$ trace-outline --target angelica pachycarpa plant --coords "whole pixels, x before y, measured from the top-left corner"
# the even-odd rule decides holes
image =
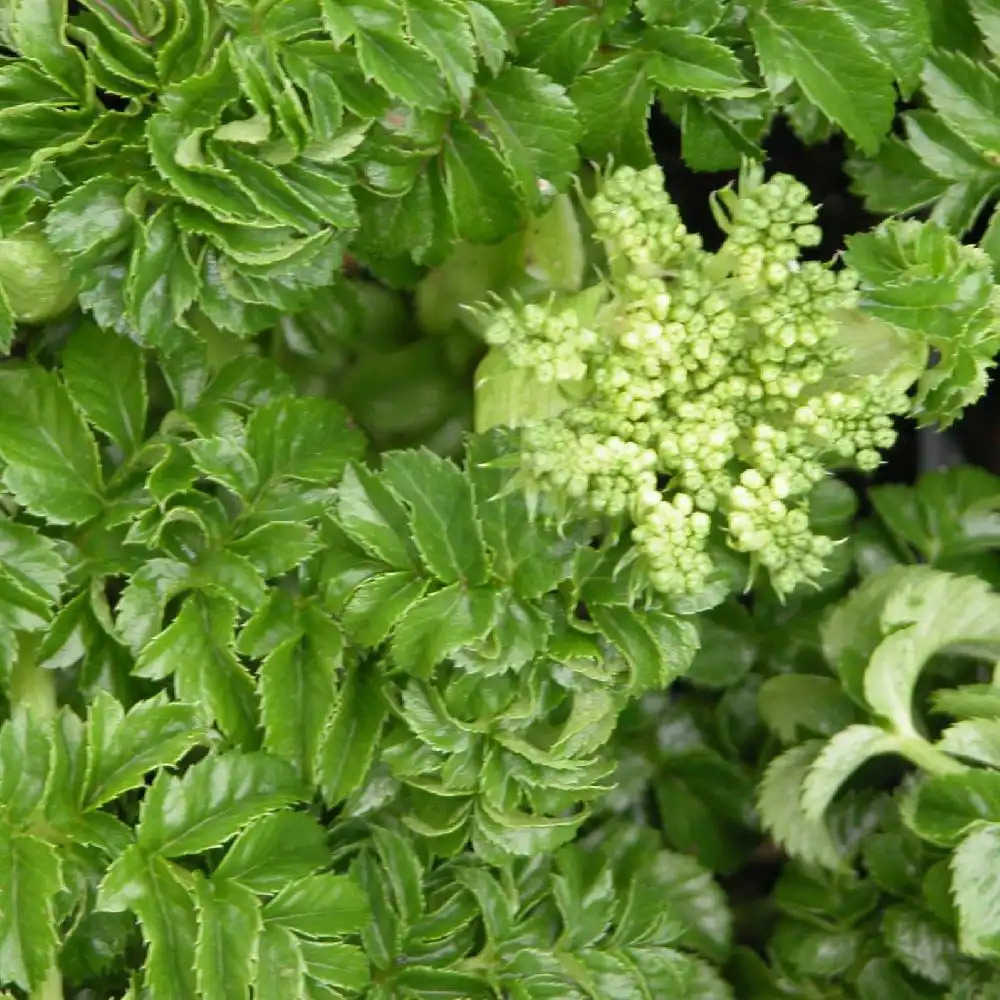
[[[562,401],[540,416],[522,412],[521,462],[525,483],[565,513],[631,518],[633,547],[645,578],[659,592],[688,600],[704,593],[720,570],[713,551],[720,542],[749,557],[751,572],[763,568],[780,595],[820,576],[836,540],[812,530],[809,495],[832,469],[874,470],[895,439],[894,418],[911,407],[905,391],[916,376],[912,367],[865,372],[859,362],[870,345],[858,350],[841,331],[861,304],[861,274],[843,263],[801,259],[822,238],[807,188],[785,174],[766,180],[759,165],[744,168],[738,188],[717,192],[712,207],[726,238],[717,253],[706,250],[699,236],[688,231],[663,186],[661,170],[621,168],[604,177],[589,204],[594,230],[607,255],[600,282],[574,296],[497,307],[486,322],[486,340],[532,383],[557,389]]]

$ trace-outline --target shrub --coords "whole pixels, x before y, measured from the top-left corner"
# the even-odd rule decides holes
[[[912,482],[875,482],[903,427],[948,428],[986,392],[1000,337],[997,224],[982,217],[998,189],[998,9],[988,0],[753,0],[618,0],[584,4],[519,0],[0,0],[0,987],[32,1000],[471,1000],[1000,999],[1000,597],[1000,478],[972,466],[930,471]],[[824,234],[810,188],[766,161],[779,119],[806,145],[834,139],[847,148],[852,187],[883,220],[865,232]],[[739,173],[710,197],[711,232],[648,127],[654,105],[691,170]]]

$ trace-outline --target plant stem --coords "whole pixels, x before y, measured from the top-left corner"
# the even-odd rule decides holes
[[[38,637],[22,632],[18,638],[18,652],[10,676],[10,699],[13,712],[23,711],[28,713],[44,724],[49,724],[55,717],[58,710],[54,673],[39,666],[37,660],[39,641]],[[63,982],[60,968],[56,958],[42,984],[30,993],[30,1000],[63,1000]]]
[[[909,761],[927,773],[936,776],[961,773],[968,770],[963,764],[921,737],[917,736],[908,736],[901,739],[900,751]]]
[[[57,708],[54,673],[38,666],[36,657],[38,642],[37,638],[29,634],[21,633],[18,642],[18,655],[12,670],[10,682],[10,699],[14,710],[22,708],[30,712],[39,720],[49,720],[55,716]]]
[[[63,985],[61,972],[57,964],[52,966],[46,979],[40,987],[31,993],[31,1000],[63,1000]]]

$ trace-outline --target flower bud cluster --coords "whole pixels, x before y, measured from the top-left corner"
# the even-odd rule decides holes
[[[733,458],[734,447],[741,435],[741,429],[734,418],[732,410],[718,405],[708,395],[704,397],[682,399],[673,411],[655,423],[654,432],[660,467],[674,471],[678,487],[692,494],[698,507],[704,510],[713,510],[717,505],[719,496],[729,490],[732,481],[727,469]]]
[[[530,483],[586,515],[631,515],[634,540],[654,587],[678,597],[703,589],[714,567],[706,545],[712,529],[765,570],[780,593],[820,575],[834,541],[810,531],[807,496],[832,467],[873,468],[894,438],[892,415],[906,410],[908,400],[877,377],[849,375],[852,352],[840,335],[839,312],[857,306],[857,277],[849,270],[797,259],[801,248],[819,242],[805,188],[790,178],[748,175],[740,191],[719,194],[729,238],[719,254],[707,253],[685,229],[663,188],[662,173],[655,168],[643,171],[621,169],[607,178],[591,205],[598,236],[604,241],[612,269],[603,283],[558,303],[498,310],[486,336],[514,365],[532,368],[538,378],[576,383],[561,414],[525,428],[522,438],[523,468]]]
[[[539,382],[574,381],[584,378],[587,373],[587,354],[597,346],[598,338],[596,332],[581,323],[578,313],[572,309],[553,310],[551,306],[533,303],[516,310],[510,307],[504,307],[495,312],[485,332],[485,338],[490,345],[503,348],[513,366],[532,369]]]
[[[526,428],[523,441],[525,470],[541,487],[562,495],[578,504],[590,514],[616,516],[627,512],[637,489],[656,492],[657,453],[632,441],[615,436],[603,438],[591,433],[579,433],[556,420]]]
[[[810,202],[808,189],[789,175],[778,174],[764,183],[759,172],[751,172],[744,176],[738,196],[729,191],[720,193],[720,200],[729,213],[725,224],[728,234],[725,252],[732,257],[735,278],[747,287],[756,289],[763,284],[775,286],[783,284],[795,266],[802,248],[818,246],[822,237],[821,230],[814,224],[818,214],[816,207]]]
[[[765,393],[793,400],[821,380],[829,369],[844,360],[845,350],[836,343],[837,322],[834,316],[836,310],[853,308],[857,303],[857,276],[850,270],[835,272],[815,262],[806,262],[798,270],[787,275],[782,285],[773,288],[768,296],[750,306],[748,313],[759,331],[747,355],[761,376]]]
[[[877,376],[858,381],[864,384],[867,391],[849,394],[838,390],[828,391],[812,397],[795,410],[793,418],[797,427],[804,430],[809,440],[826,454],[840,460],[841,465],[852,461],[860,470],[874,470],[880,462],[879,451],[891,447],[897,438],[891,415],[905,412],[909,403],[904,394],[888,390]]]
[[[606,246],[609,257],[623,259],[634,273],[656,275],[691,251],[697,251],[701,245],[700,237],[688,232],[675,205],[664,195],[662,174],[656,167],[639,171],[623,166],[606,178],[601,192],[590,201],[590,209],[597,236]]]
[[[772,583],[778,592],[787,592],[823,573],[825,559],[836,544],[828,537],[810,532],[808,511],[803,505],[791,506],[787,502],[792,493],[792,483],[780,472],[768,480],[756,469],[747,469],[742,473],[738,484],[732,488],[729,496],[727,522],[731,543],[735,550],[751,554],[757,562],[769,571]]]
[[[647,563],[650,580],[655,589],[668,594],[695,594],[705,589],[714,563],[705,548],[712,524],[710,515],[697,509],[691,497],[684,493],[678,493],[668,500],[654,487],[636,494],[632,509],[635,526],[631,537]]]

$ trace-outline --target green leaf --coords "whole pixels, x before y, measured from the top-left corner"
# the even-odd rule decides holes
[[[821,820],[834,796],[844,781],[865,762],[874,756],[901,751],[898,737],[875,726],[854,724],[839,732],[825,744],[811,766],[803,784],[802,795],[802,808],[806,817],[815,821]]]
[[[254,1000],[286,1000],[290,997],[306,996],[306,967],[298,938],[285,927],[265,924],[259,942],[257,970],[254,986]]]
[[[276,399],[255,409],[247,423],[246,449],[257,465],[262,485],[261,491],[281,480],[329,484],[339,479],[349,461],[360,457],[363,447],[362,434],[349,426],[346,412],[337,404],[328,399],[284,397]]]
[[[280,577],[299,566],[321,547],[316,532],[307,524],[275,521],[255,528],[230,543],[228,549],[249,561],[267,580]]]
[[[142,649],[134,671],[138,676],[156,679],[174,675],[178,696],[189,704],[202,706],[209,718],[217,719],[223,731],[235,741],[243,743],[251,740],[257,724],[256,695],[252,680],[232,651],[235,609],[230,601],[215,595],[197,593],[188,597],[173,622]]]
[[[327,648],[315,646],[307,637],[296,637],[283,642],[266,657],[260,667],[259,682],[265,748],[290,763],[305,781],[311,781],[315,756],[322,737],[324,725],[336,695],[336,678],[340,657],[330,656]]]
[[[8,819],[17,824],[28,819],[40,805],[49,779],[50,763],[50,741],[47,725],[33,712],[20,705],[13,718],[0,729],[0,799]],[[16,689],[13,693],[16,704],[17,694]]]
[[[398,622],[390,647],[393,660],[401,668],[418,677],[428,677],[436,665],[453,652],[484,637],[494,624],[498,610],[498,593],[490,588],[467,589],[461,584],[455,583],[414,603]]]
[[[144,345],[173,351],[184,339],[180,326],[184,314],[196,298],[198,290],[198,277],[193,263],[172,220],[168,207],[164,206],[145,223],[131,258],[123,291],[128,319],[136,337]]]
[[[459,238],[472,243],[497,243],[515,231],[524,213],[516,189],[517,180],[511,169],[492,143],[463,121],[455,121],[445,139],[441,161],[443,188],[447,198],[455,231]]]
[[[418,683],[408,683],[402,692],[402,717],[411,731],[423,742],[438,752],[453,754],[467,752],[471,741],[470,734],[456,723],[434,690]]]
[[[138,916],[148,951],[144,978],[152,996],[159,1000],[188,1000],[197,995],[195,963],[197,928],[195,904],[190,892],[179,880],[172,865],[161,857],[147,858],[139,847],[133,846],[120,856],[107,871],[98,894],[97,909],[113,910],[130,909]]]
[[[653,891],[664,908],[679,917],[685,929],[680,939],[681,943],[716,962],[724,962],[728,956],[732,936],[731,917],[725,895],[710,873],[694,859],[684,855],[663,851],[657,853],[653,862],[639,870],[637,877],[643,891]]]
[[[936,775],[925,779],[918,788],[911,820],[914,829],[922,838],[938,843],[953,845],[970,831],[982,825],[983,820],[989,823],[1000,823],[1000,773],[981,769],[969,770],[962,774]]]
[[[1000,953],[1000,881],[997,876],[1000,859],[1000,824],[987,824],[973,831],[957,848],[951,860],[953,889],[958,916],[959,945],[963,953],[974,957],[995,959]]]
[[[648,76],[649,55],[639,52],[629,52],[613,59],[599,68],[577,79],[569,91],[578,111],[584,134],[580,148],[584,156],[602,163],[610,158],[618,166],[628,165],[637,168],[648,166],[653,159],[646,127],[652,99],[652,90]]]
[[[915,686],[921,670],[932,655],[953,645],[960,646],[970,653],[992,659],[1000,655],[1000,601],[985,582],[973,577],[958,577],[930,570],[913,569],[889,595],[881,616],[882,629],[889,633],[874,651],[864,677],[864,695],[873,711],[890,720],[900,734],[915,734],[912,705]]]
[[[300,945],[309,976],[316,981],[335,988],[353,991],[361,991],[367,986],[370,978],[368,957],[358,946],[338,942],[301,940]]]
[[[784,674],[766,679],[758,692],[757,706],[762,718],[783,743],[790,744],[805,736],[820,736],[829,737],[859,720],[859,713],[855,705],[846,695],[837,681],[831,678],[807,674]]]
[[[55,848],[46,842],[31,835],[14,832],[6,823],[0,822],[0,982],[13,983],[28,991],[41,991],[56,960],[57,936],[53,902],[56,895],[63,887],[60,858]]]
[[[933,711],[946,714],[959,718],[992,718],[1000,715],[1000,688],[987,684],[964,685],[951,689],[938,690],[932,695]]]
[[[893,117],[895,98],[892,85],[892,70],[867,47],[838,9],[814,4],[807,9],[795,0],[763,0],[753,10],[750,23],[759,58],[770,89],[778,96],[793,79],[808,97],[826,116],[839,125],[867,153],[874,154],[888,130]]]
[[[475,514],[472,487],[465,475],[454,464],[423,449],[391,452],[384,455],[382,477],[387,485],[408,508],[413,539],[427,568],[440,580],[446,583],[482,584],[487,578],[486,556],[481,530]]]
[[[553,532],[546,532],[539,521],[532,518],[521,490],[511,488],[511,470],[496,467],[495,461],[505,453],[502,438],[499,433],[474,435],[467,443],[468,474],[474,488],[476,513],[481,523],[484,541],[492,558],[492,573],[511,586],[518,595],[527,599],[536,599],[556,588],[559,581],[570,576],[569,558],[573,545]]]
[[[85,776],[85,733],[83,723],[77,715],[68,708],[62,708],[54,719],[50,732],[51,749],[49,758],[42,805],[46,821],[61,832],[71,828],[95,828],[80,813],[80,798]],[[0,749],[0,787],[4,784],[2,779],[3,761],[6,756],[6,749]],[[109,816],[97,820],[95,826],[110,820],[108,826],[117,827],[117,822]],[[111,841],[113,834],[107,838],[106,843]],[[132,838],[126,833],[127,842]]]
[[[944,752],[995,768],[1000,769],[1000,719],[981,718],[962,721],[951,726],[945,730],[936,746]]]
[[[769,764],[760,783],[758,797],[758,805],[763,825],[792,855],[806,862],[817,863],[835,869],[841,865],[839,854],[828,829],[822,821],[807,815],[802,805],[802,790],[809,771],[823,748],[822,741],[810,741],[788,749]]]
[[[263,925],[256,894],[238,883],[198,878],[195,882],[198,922],[195,961],[198,995],[206,1000],[245,1000],[252,980],[257,953],[257,939]]]
[[[190,587],[193,581],[193,574],[190,565],[171,559],[157,558],[148,561],[133,574],[118,603],[116,624],[118,637],[130,647],[133,652],[139,652],[161,629],[164,609],[168,600]],[[164,676],[174,668],[174,660],[168,659],[158,676]]]
[[[721,19],[723,11],[723,0],[641,0],[637,5],[648,22],[652,24],[669,24],[685,28],[694,34],[708,34]]]
[[[404,6],[409,34],[415,43],[436,62],[450,89],[463,105],[467,104],[475,82],[476,62],[473,34],[463,7],[448,0],[406,0]]]
[[[973,146],[989,154],[1000,154],[1000,78],[985,62],[973,60],[961,53],[938,50],[930,55],[926,62],[922,78],[925,92],[934,108],[951,129]]]
[[[330,851],[327,845],[325,829],[309,813],[282,811],[263,816],[244,829],[235,839],[213,874],[213,879],[238,882],[257,893],[270,894],[278,892],[289,883],[306,877],[330,863]]]
[[[46,74],[57,81],[71,97],[83,100],[87,83],[84,62],[78,50],[67,42],[65,34],[67,17],[65,3],[61,0],[10,0],[7,4],[11,40],[22,55],[42,68]]]
[[[910,146],[897,137],[891,137],[874,157],[854,157],[847,162],[847,169],[853,181],[851,190],[862,196],[869,211],[887,214],[912,212],[936,200],[948,189],[949,183],[926,166]]]
[[[474,0],[468,0],[466,6],[477,45],[483,60],[491,72],[495,75],[501,71],[508,46],[507,35],[503,25],[489,7]]]
[[[193,765],[179,778],[161,771],[144,798],[137,834],[138,845],[147,853],[170,857],[192,854],[217,846],[236,834],[254,818],[301,800],[304,790],[293,769],[284,761],[263,753],[232,752],[210,756]]]
[[[729,49],[712,39],[678,27],[658,27],[649,32],[649,45],[654,51],[647,65],[650,79],[660,87],[703,96],[730,97],[746,97],[754,93],[745,77],[739,60]]]
[[[185,445],[195,467],[206,477],[220,484],[242,499],[250,498],[258,484],[258,471],[254,462],[243,448],[235,441],[228,437],[214,436],[188,441]]]
[[[426,591],[428,582],[411,572],[378,573],[356,586],[342,612],[342,621],[345,629],[350,637],[365,646],[374,647],[380,644],[389,636],[397,621]]]
[[[3,601],[0,605],[0,623],[14,629],[35,630],[43,627],[52,618],[51,608],[59,601],[65,584],[68,567],[56,544],[27,525],[5,520],[0,522],[0,588],[3,592]]]
[[[995,58],[1000,52],[1000,4],[995,0],[969,0],[969,7],[986,45]]]
[[[363,30],[355,34],[358,62],[367,79],[372,80],[392,96],[408,106],[440,111],[447,111],[452,103],[439,67],[431,57],[400,35]]]
[[[164,696],[158,696],[133,706],[127,714],[118,702],[106,692],[99,691],[91,704],[87,728],[87,761],[82,803],[84,809],[95,809],[130,789],[142,786],[146,774],[156,768],[175,764],[189,749],[203,741],[206,734],[199,724],[197,711],[189,705],[168,702]]]
[[[383,828],[372,828],[372,840],[392,889],[396,907],[403,927],[411,927],[425,914],[425,904],[423,884],[424,868],[410,839],[403,834]]]
[[[415,965],[404,969],[399,978],[402,984],[410,990],[412,996],[428,1000],[488,1000],[495,993],[480,976],[456,970],[441,969],[430,966],[419,966]]]
[[[320,873],[286,885],[264,908],[264,919],[267,927],[282,927],[304,936],[322,938],[359,931],[369,917],[368,903],[364,893],[352,879],[346,876]]]
[[[659,612],[640,613],[623,606],[598,606],[590,607],[590,614],[602,631],[628,662],[632,675],[631,689],[637,693],[663,687],[689,668],[697,648],[697,633],[692,625]]]
[[[600,42],[601,36],[601,25],[594,12],[584,7],[564,6],[542,10],[538,17],[518,39],[518,61],[532,66],[564,86],[569,86],[589,63]]]
[[[563,88],[536,71],[522,67],[511,67],[479,89],[473,111],[488,125],[516,178],[523,199],[530,204],[540,204],[551,190],[561,191],[566,188],[578,163],[576,147],[581,131],[573,105]]]
[[[76,524],[97,516],[102,510],[102,486],[96,446],[87,426],[73,406],[66,391],[53,374],[32,368],[11,368],[0,372],[0,409],[5,414],[0,426],[0,454],[7,464],[2,480],[28,510],[56,524]]]
[[[69,395],[91,423],[108,435],[128,458],[144,439],[147,401],[145,359],[141,350],[131,341],[91,324],[81,324],[72,334],[63,353],[63,380]]]
[[[950,981],[955,960],[955,947],[952,935],[947,928],[927,914],[915,908],[904,904],[891,907],[883,914],[882,927],[884,938],[891,952],[907,970],[925,980],[941,985]]]
[[[372,671],[354,669],[342,685],[337,704],[318,749],[316,764],[317,780],[327,805],[333,807],[360,786],[366,775],[376,752],[387,708],[380,691],[377,675]]]
[[[16,322],[7,294],[0,283],[0,353],[5,355],[9,353],[16,333]]]
[[[931,564],[951,557],[993,549],[1000,541],[1000,513],[995,509],[1000,492],[1000,478],[976,467],[959,466],[943,470],[933,470],[921,476],[913,487],[891,484],[873,488],[869,495],[881,520],[891,532],[906,544],[912,546]]]
[[[838,13],[852,25],[874,53],[890,67],[901,87],[904,97],[908,97],[918,82],[930,41],[930,22],[924,0],[835,0],[834,6]]]
[[[612,868],[601,858],[569,847],[561,850],[556,857],[558,872],[552,879],[552,892],[566,928],[567,942],[574,950],[595,943],[605,934],[613,919],[616,901]],[[506,923],[510,922],[509,903],[502,913]]]
[[[398,569],[407,569],[414,565],[408,543],[409,529],[405,510],[384,483],[382,478],[360,466],[351,464],[346,470],[337,493],[337,519],[347,534],[371,555]]]
[[[96,176],[74,188],[52,206],[45,218],[45,233],[47,241],[61,255],[71,258],[75,270],[100,262],[115,254],[119,247],[130,238],[134,220],[126,208],[125,199],[128,189],[123,180],[105,176]]]
[[[664,762],[653,786],[666,842],[675,849],[691,851],[700,862],[720,874],[731,874],[745,863],[749,841],[747,832],[755,826],[753,814],[754,783],[744,769],[709,749],[693,747],[682,752],[671,752]]]

